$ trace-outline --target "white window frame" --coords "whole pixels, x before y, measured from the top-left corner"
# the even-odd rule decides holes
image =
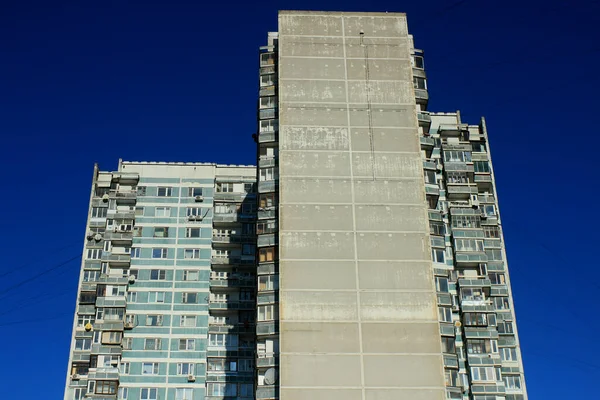
[[[184,259],[199,259],[200,257],[200,249],[184,249]]]
[[[152,258],[155,259],[166,259],[168,256],[168,249],[166,248],[152,248]]]
[[[159,363],[155,362],[143,362],[142,365],[142,369],[141,371],[142,375],[158,375],[159,371]]]
[[[171,211],[171,207],[156,207],[155,210],[155,217],[170,217]]]
[[[195,345],[196,339],[183,338],[179,339],[179,343],[178,347],[179,351],[191,351],[195,350]]]
[[[192,227],[188,227],[187,229],[186,227],[185,236],[187,238],[200,238],[201,236],[201,228]],[[197,232],[197,237],[194,233]]]
[[[184,270],[183,273],[183,280],[186,281],[199,281],[200,279],[200,271],[196,270]]]
[[[162,314],[150,314],[146,316],[146,326],[163,326],[164,319]],[[154,321],[157,323],[152,323]]]
[[[194,375],[195,371],[195,364],[193,363],[177,363],[177,375]]]
[[[160,186],[162,187],[157,187],[157,197],[172,197],[173,189],[172,187],[164,187]]]
[[[141,388],[140,393],[140,400],[158,400],[158,389],[156,388]]]
[[[180,318],[180,326],[183,327],[196,327],[197,323],[197,317],[194,315],[181,315]]]

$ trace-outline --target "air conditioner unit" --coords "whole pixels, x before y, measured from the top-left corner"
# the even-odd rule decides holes
[[[99,241],[102,240],[102,235],[98,233],[99,234],[95,234],[94,239],[95,241]]]
[[[481,219],[487,219],[487,214],[485,213],[481,213]]]
[[[81,379],[80,378],[79,374],[74,374],[73,376],[72,374],[72,379],[75,380]]]
[[[124,328],[127,329],[133,329],[134,327],[134,323],[132,322],[125,322],[124,324]]]
[[[195,196],[195,202],[203,202],[204,199],[203,196],[199,195],[197,196]]]
[[[195,382],[196,379],[194,375],[188,375],[187,379],[189,383],[190,382]]]
[[[117,365],[118,367],[119,363],[119,360],[111,360],[110,363],[112,365]]]
[[[104,202],[108,202],[109,198],[109,195],[108,194],[104,194],[102,197],[102,201]]]

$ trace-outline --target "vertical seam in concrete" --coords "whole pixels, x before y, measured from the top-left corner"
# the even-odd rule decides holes
[[[352,208],[352,218],[354,242],[354,257],[355,267],[356,289],[357,308],[358,334],[360,358],[361,386],[361,399],[366,400],[365,387],[364,358],[363,353],[362,328],[360,309],[360,288],[359,281],[357,239],[356,220],[355,195],[354,184],[353,166],[351,130],[349,101],[348,90],[348,77],[346,51],[346,41],[345,34],[344,15],[341,16],[342,37],[345,83],[346,110],[347,116],[348,142],[349,151],[350,175],[351,196]]]

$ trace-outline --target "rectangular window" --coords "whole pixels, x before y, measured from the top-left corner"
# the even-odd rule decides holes
[[[150,280],[165,280],[166,278],[166,270],[160,270],[154,269],[150,271]]]
[[[458,377],[458,371],[453,369],[445,369],[444,373],[445,375],[445,385],[448,387],[456,387],[460,386],[460,381]],[[458,395],[460,396],[454,397],[449,397],[449,399],[462,399],[462,396]]]
[[[260,132],[274,132],[277,130],[278,126],[277,120],[270,119],[268,120],[261,120],[260,123]]]
[[[140,400],[158,400],[158,389],[154,388],[142,388],[140,392]]]
[[[230,182],[225,182],[223,183],[217,183],[216,186],[216,192],[219,193],[232,193],[234,190],[234,184]]]
[[[267,275],[263,276],[259,276],[258,279],[258,290],[261,291],[266,291],[277,290],[278,288],[278,276],[276,275]]]
[[[209,334],[209,346],[221,347],[236,346],[238,345],[238,339],[237,335],[223,334]]]
[[[494,367],[471,367],[471,376],[473,381],[493,381],[500,380],[500,375]]]
[[[196,316],[192,315],[182,315],[180,318],[180,326],[183,327],[195,327],[196,325]]]
[[[267,194],[261,194],[259,200],[259,208],[265,209],[268,208],[275,207],[276,203],[275,198],[275,194],[273,193],[269,193]]]
[[[159,338],[146,338],[145,341],[144,346],[144,350],[160,350],[161,348],[161,339]]]
[[[137,194],[137,196],[145,196],[147,191],[147,187],[145,186],[138,186],[136,190]]]
[[[187,259],[199,259],[200,257],[200,249],[185,249],[184,252],[184,258]]]
[[[138,227],[134,227],[133,232],[133,237],[141,237],[142,235],[142,227],[140,226],[136,226]]]
[[[188,207],[186,210],[186,214],[188,217],[191,216],[202,216],[202,208],[198,207]]]
[[[237,384],[231,383],[207,383],[207,396],[232,397],[237,397]]]
[[[103,331],[102,334],[102,344],[120,344],[122,339],[122,332],[112,331]]]
[[[442,337],[442,349],[443,353],[455,353],[456,351],[455,342],[455,338],[453,337],[444,337],[446,336]]]
[[[260,172],[259,176],[259,180],[262,181],[268,181],[277,179],[278,177],[277,169],[274,167],[271,167],[267,168],[262,168],[258,171]]]
[[[424,171],[425,183],[432,184],[436,185],[437,183],[435,171],[427,170]]]
[[[275,220],[266,220],[264,221],[258,221],[256,231],[257,234],[263,234],[274,233],[277,229],[277,225]]]
[[[442,277],[436,277],[435,279],[437,292],[448,293],[449,289],[448,278]]]
[[[466,172],[447,172],[446,177],[448,183],[461,184],[465,184],[470,183],[470,181]]]
[[[131,258],[140,258],[141,254],[141,248],[131,248]]]
[[[487,320],[487,315],[484,313],[464,313],[463,315],[463,319],[465,326],[486,326],[488,325]]]
[[[426,85],[426,81],[425,78],[419,77],[414,76],[413,78],[414,88],[417,89],[423,89],[423,90],[427,89]]]
[[[273,108],[277,107],[277,97],[275,96],[271,96],[267,97],[261,97],[260,100],[260,107],[261,109],[268,108]]]
[[[159,363],[151,362],[145,362],[143,363],[142,364],[142,375],[157,375],[159,372]]]
[[[125,350],[132,350],[133,338],[129,337],[128,338],[124,338],[122,342],[122,348]]]
[[[501,348],[500,351],[501,357],[503,361],[515,361],[516,363],[517,359],[516,348]]]
[[[148,297],[148,302],[151,303],[164,303],[165,301],[165,292],[149,292]]]
[[[172,195],[172,188],[170,187],[158,187],[157,192],[157,196],[160,197],[171,197]]]
[[[197,293],[193,293],[187,292],[189,293],[183,293],[182,298],[182,302],[185,304],[196,304],[198,301],[198,295]]]
[[[441,263],[445,263],[445,251],[444,249],[432,248],[432,258],[433,262]]]
[[[484,241],[477,239],[466,239],[456,238],[455,241],[455,246],[457,251],[471,251],[484,252]]]
[[[168,227],[154,227],[154,230],[153,237],[160,238],[164,238],[168,237],[168,233],[169,229]]]
[[[91,339],[89,338],[85,339],[76,339],[75,342],[75,350],[90,350],[91,348]]]
[[[118,395],[117,399],[120,400],[127,400],[128,396],[128,388],[120,387],[118,390]]]
[[[175,391],[175,400],[193,400],[193,389],[191,388],[176,388]]]
[[[462,288],[461,291],[461,300],[464,301],[474,301],[478,302],[486,300],[485,299],[485,295],[482,289],[480,288]]]
[[[486,161],[475,161],[474,164],[474,171],[477,173],[488,173],[490,172],[489,163]]]
[[[199,238],[200,236],[200,228],[186,228],[186,238]]]
[[[510,309],[510,305],[507,297],[492,297],[496,309],[499,310],[505,310]]]
[[[163,315],[148,315],[146,319],[146,326],[162,326],[163,324]]]
[[[188,197],[192,197],[201,196],[203,195],[203,192],[201,187],[192,187],[188,188]]]
[[[179,339],[179,350],[194,350],[195,348],[195,339]]]
[[[276,75],[274,74],[266,74],[260,76],[260,87],[271,86],[273,86],[275,84],[276,80]]]
[[[439,222],[431,221],[429,222],[430,230],[430,234],[435,235],[441,236],[445,235],[445,226],[443,222]]]
[[[276,248],[274,247],[266,247],[264,248],[260,248],[259,251],[259,262],[268,262],[273,261],[275,260]]]
[[[138,206],[139,207],[135,207],[135,216],[143,216],[144,214],[144,207]]]
[[[91,214],[91,218],[106,218],[108,208],[106,207],[93,207],[92,210]]]
[[[511,322],[507,321],[502,321],[498,323],[497,328],[499,334],[514,334],[514,330],[513,325]]]
[[[278,318],[278,306],[274,305],[268,305],[264,306],[258,306],[258,321],[265,321],[274,320]]]
[[[200,272],[199,271],[191,270],[184,270],[183,275],[183,280],[186,281],[198,281],[199,279]]]
[[[117,393],[117,381],[96,381],[95,393],[98,394],[102,394],[113,395]]]
[[[500,261],[504,258],[502,258],[502,253],[500,249],[490,249],[485,251],[489,261]]]
[[[505,386],[507,391],[520,391],[521,389],[521,380],[519,376],[504,376],[503,379]]]
[[[178,363],[177,366],[177,374],[180,375],[193,375],[195,370],[195,364],[193,363]]]
[[[100,259],[102,254],[102,249],[89,249],[87,250],[86,259]]]
[[[484,234],[486,238],[490,238],[499,239],[500,237],[499,227],[497,226],[483,226],[482,229],[483,227]]]
[[[155,212],[155,216],[158,217],[170,217],[171,212],[171,208],[169,207],[156,207]]]
[[[471,152],[467,151],[446,150],[445,152],[444,150],[444,160],[450,162],[471,162],[472,160],[471,156]]]
[[[168,254],[167,248],[153,248],[152,251],[152,258],[159,259],[163,259],[167,258],[167,254]]]
[[[505,279],[505,275],[502,273],[496,273],[492,272],[488,274],[490,280],[492,284],[499,285],[505,284],[506,283]]]
[[[119,373],[123,375],[129,375],[130,371],[130,363],[128,362],[121,362],[120,365],[119,369]]]
[[[438,307],[438,311],[439,321],[444,322],[452,322],[452,311],[450,307]]]
[[[452,227],[457,228],[481,228],[481,221],[479,216],[471,215],[457,215],[452,217]]]

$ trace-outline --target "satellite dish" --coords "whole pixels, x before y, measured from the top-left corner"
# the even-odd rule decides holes
[[[85,324],[84,329],[87,331],[91,331],[92,329],[92,327],[91,322],[90,324],[89,322]]]
[[[456,321],[454,324],[454,326],[458,328],[462,326],[462,323],[460,321]]]
[[[274,385],[277,381],[278,377],[277,374],[277,370],[274,368],[270,368],[266,370],[264,378],[264,383],[267,385]]]
[[[98,233],[98,234],[95,235],[94,238],[95,241],[99,241],[102,240],[102,235]]]
[[[129,275],[128,279],[129,283],[135,283],[136,279],[136,276],[134,275]]]
[[[108,202],[109,198],[109,195],[108,194],[104,194],[102,197],[103,202]]]

